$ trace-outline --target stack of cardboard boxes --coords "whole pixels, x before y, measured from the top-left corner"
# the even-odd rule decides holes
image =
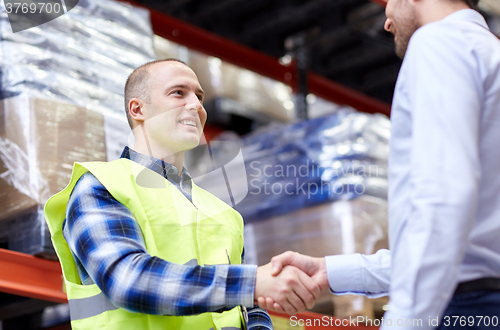
[[[339,201],[306,208],[283,215],[274,217],[247,225],[245,231],[245,251],[247,261],[262,265],[268,263],[272,257],[289,250],[317,257],[332,255],[358,253],[371,254],[382,248],[388,248],[387,231],[387,204],[385,200],[368,196],[364,196],[348,201]],[[363,296],[354,295],[334,296],[327,291],[317,303],[314,310],[320,313],[333,315],[343,318],[349,318],[364,317],[364,320],[373,318],[382,312],[381,308],[387,300],[383,298],[378,300],[368,299]]]
[[[0,93],[0,246],[26,253],[54,257],[52,248],[43,213],[43,207],[48,198],[62,189],[68,184],[74,162],[115,159],[127,141],[129,130],[123,109],[123,88],[127,77],[134,68],[156,58],[153,47],[153,35],[148,11],[110,0],[86,0],[58,18],[39,26],[15,33],[11,29],[6,15],[0,15],[0,51],[2,58],[0,65],[1,86]]]
[[[106,153],[104,121],[102,114],[75,105],[25,96],[17,96],[0,101],[0,169],[1,176],[0,183],[0,224],[5,226],[1,236],[8,241],[8,248],[32,254],[50,254],[51,248],[50,242],[41,242],[42,238],[47,239],[45,224],[43,220],[43,205],[50,196],[63,189],[69,182],[74,161],[106,161]]]

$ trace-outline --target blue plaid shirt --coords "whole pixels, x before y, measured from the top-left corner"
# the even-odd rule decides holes
[[[96,284],[114,305],[129,311],[157,315],[187,315],[228,310],[238,305],[249,306],[249,329],[273,329],[271,320],[266,311],[254,306],[254,293],[256,265],[219,265],[207,267],[180,265],[149,255],[139,226],[129,209],[117,201],[91,173],[87,172],[79,180],[74,188],[68,203],[63,231],[64,236],[73,254],[81,281],[85,285]],[[164,176],[191,201],[191,178],[185,167],[179,177],[177,168],[156,158],[138,153],[126,147],[121,156],[136,162]]]

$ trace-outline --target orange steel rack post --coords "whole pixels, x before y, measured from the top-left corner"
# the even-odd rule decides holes
[[[0,249],[0,292],[54,302],[61,303],[67,302],[66,294],[63,291],[63,285],[62,274],[59,262],[42,259],[26,254]]]

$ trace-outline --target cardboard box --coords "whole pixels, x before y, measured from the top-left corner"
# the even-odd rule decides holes
[[[106,160],[106,149],[103,116],[90,110],[70,104],[22,96],[5,99],[0,102],[0,137],[3,147],[0,151],[0,221],[6,219],[30,209],[38,204],[43,204],[50,196],[63,189],[69,183],[73,162],[78,161]]]
[[[302,209],[283,215],[245,225],[245,257],[247,263],[263,265],[269,262],[272,257],[289,250],[316,257],[323,257],[329,255],[357,253],[371,254],[382,248],[388,248],[387,229],[387,201],[369,196],[363,196],[352,200],[329,203]],[[312,311],[319,313],[345,318],[361,316],[365,319],[373,319],[376,311],[375,300],[357,295],[335,296],[327,290],[316,303]]]
[[[0,224],[13,219],[12,232],[2,230],[2,236],[9,236],[9,245],[28,247],[31,241],[29,237],[39,234],[45,227],[42,210],[44,204],[49,197],[61,190],[68,184],[74,161],[106,161],[106,150],[104,120],[101,114],[75,105],[25,96],[17,96],[0,101]],[[19,232],[34,228],[35,234]],[[35,228],[37,223],[33,219],[39,222],[40,229]],[[20,240],[28,241],[18,245]],[[31,223],[23,226],[21,222]]]
[[[245,230],[245,242],[246,252],[250,260],[260,265],[268,263],[272,257],[289,250],[317,257],[340,254],[359,253],[371,254],[379,249],[388,247],[387,232],[387,203],[383,200],[368,196],[363,196],[353,200],[322,204],[314,207],[306,208],[280,216],[273,217],[265,220],[246,225]]]

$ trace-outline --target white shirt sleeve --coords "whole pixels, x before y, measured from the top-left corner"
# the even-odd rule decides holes
[[[339,295],[346,294],[362,294],[370,298],[376,298],[387,295],[389,290],[389,286],[391,263],[391,251],[383,249],[372,255],[352,254],[329,256],[325,257],[329,283],[332,293]]]
[[[481,177],[479,153],[479,129],[483,88],[479,74],[482,69],[470,40],[462,33],[446,26],[430,24],[418,30],[412,37],[402,70],[410,104],[412,121],[412,132],[410,167],[410,212],[392,245],[392,267],[389,311],[384,318],[392,320],[393,325],[399,319],[422,320],[423,326],[415,327],[421,330],[434,328],[428,324],[429,318],[441,317],[455,289],[469,234],[475,219],[479,182]]]

